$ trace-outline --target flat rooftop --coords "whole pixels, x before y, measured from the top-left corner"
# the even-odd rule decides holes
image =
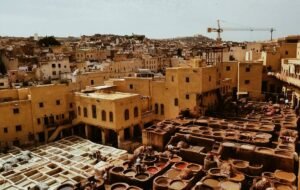
[[[129,98],[139,96],[138,94],[129,93],[115,92],[110,93],[98,92],[92,92],[90,93],[76,93],[77,96],[85,97],[89,98],[93,98],[103,100],[116,100]]]

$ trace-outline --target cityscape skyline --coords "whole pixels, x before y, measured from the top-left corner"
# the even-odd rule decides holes
[[[23,1],[19,2],[13,1],[2,2],[0,9],[0,25],[5,26],[0,28],[0,36],[31,36],[37,33],[42,36],[51,35],[64,37],[69,36],[91,35],[96,33],[105,34],[130,35],[133,33],[145,35],[150,38],[169,38],[185,36],[191,36],[200,34],[215,39],[217,34],[213,33],[210,34],[206,31],[208,27],[216,27],[216,20],[221,19],[221,25],[225,27],[243,28],[251,27],[266,28],[273,27],[277,30],[273,33],[275,38],[298,33],[297,23],[299,17],[296,10],[300,6],[300,2],[293,0],[288,3],[282,3],[282,0],[268,1],[249,0],[251,1],[241,2],[237,0],[223,1],[218,0],[208,1],[198,1],[192,0],[183,2],[166,0],[160,1],[149,1],[145,0],[141,1],[133,0],[120,1],[116,0],[111,1],[77,0],[71,2],[66,0],[58,1],[57,0],[51,1],[46,0],[42,1]],[[247,32],[229,31],[221,34],[224,40],[241,41],[270,40],[270,33],[266,31],[262,32]],[[233,10],[236,14],[231,14]]]

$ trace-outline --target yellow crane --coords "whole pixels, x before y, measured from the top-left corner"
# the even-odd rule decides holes
[[[271,34],[271,41],[273,38],[273,32],[276,31],[274,28],[251,28],[253,27],[245,28],[226,28],[222,27],[221,29],[220,20],[217,20],[217,23],[218,27],[216,28],[208,28],[207,31],[209,33],[213,32],[217,32],[218,33],[217,40],[219,42],[223,41],[222,40],[221,37],[221,33],[224,31],[269,31]]]

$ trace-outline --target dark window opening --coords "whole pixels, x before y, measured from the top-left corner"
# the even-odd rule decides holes
[[[109,118],[110,122],[113,122],[113,112],[109,112]]]
[[[156,102],[155,107],[155,114],[158,114],[158,108],[159,110],[158,105]]]
[[[189,77],[186,77],[186,83],[189,83],[190,82]]]
[[[106,121],[106,111],[104,110],[103,109],[101,113],[102,121]]]
[[[134,117],[138,117],[139,113],[138,112],[138,107],[134,107]]]
[[[16,132],[21,131],[22,131],[22,126],[20,125],[16,125]]]
[[[175,98],[174,101],[174,105],[177,106],[178,106],[178,98]]]
[[[44,106],[43,102],[40,102],[39,105],[40,108],[43,108]]]
[[[60,100],[56,100],[56,105],[60,105]]]
[[[13,112],[14,114],[18,114],[19,112],[19,108],[13,108]]]
[[[161,111],[161,115],[164,115],[164,104],[162,104],[160,105]]]
[[[129,120],[129,110],[127,108],[124,112],[124,118],[125,120]]]
[[[97,114],[96,107],[95,105],[92,105],[92,116],[93,118],[97,118]]]
[[[84,117],[88,117],[88,112],[86,107],[85,106],[83,110],[84,114],[83,112],[84,116]]]
[[[81,108],[82,107],[78,106],[78,115],[81,115]]]

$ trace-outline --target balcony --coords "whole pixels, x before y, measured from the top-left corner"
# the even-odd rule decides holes
[[[275,77],[280,80],[296,87],[300,88],[300,74],[283,73],[282,73],[269,73],[268,75],[274,76]]]

